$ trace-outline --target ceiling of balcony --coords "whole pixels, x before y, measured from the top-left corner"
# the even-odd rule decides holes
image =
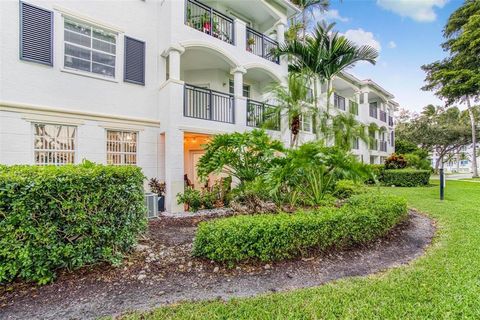
[[[205,48],[199,47],[197,48],[188,48],[181,57],[181,69],[185,71],[193,70],[212,69],[220,69],[225,71],[230,72],[231,67],[228,61],[219,53],[212,50]]]

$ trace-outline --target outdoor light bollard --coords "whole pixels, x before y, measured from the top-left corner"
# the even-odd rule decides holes
[[[444,170],[442,167],[440,170],[440,200],[444,200],[444,195],[445,181]]]

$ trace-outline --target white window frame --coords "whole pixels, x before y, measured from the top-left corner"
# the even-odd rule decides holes
[[[105,132],[105,146],[106,154],[105,163],[108,165],[113,165],[117,166],[124,165],[133,165],[138,166],[139,142],[139,131],[137,130],[121,129],[106,129]],[[126,152],[123,150],[119,152],[113,152],[108,150],[108,132],[134,133],[136,134],[135,144],[136,148],[136,152]],[[122,155],[121,160],[122,163],[116,164],[112,163],[108,163],[108,155],[111,154],[117,154]],[[124,156],[128,154],[131,154],[129,155],[135,154],[135,164],[129,164],[125,163],[125,158]],[[123,148],[124,144],[124,141],[121,141],[121,145]]]
[[[33,162],[34,165],[42,166],[47,165],[58,165],[75,164],[77,163],[78,143],[78,126],[76,125],[65,123],[61,123],[39,122],[32,122],[31,125],[32,148]],[[37,149],[35,145],[36,138],[36,134],[35,127],[37,125],[62,126],[75,128],[75,136],[73,140],[74,147],[73,150],[65,150],[43,149]],[[73,153],[73,161],[70,163],[36,163],[36,152],[68,152]]]
[[[300,116],[300,130],[303,132],[308,133],[312,133],[313,131],[313,119],[312,115],[305,115],[305,114]],[[305,124],[306,122],[310,124],[309,125],[310,129],[309,130],[305,130]],[[305,121],[305,119],[310,119],[307,121]]]
[[[91,22],[68,14],[62,14],[61,25],[58,26],[61,28],[60,37],[61,59],[60,70],[64,72],[84,76],[92,78],[114,82],[120,82],[120,74],[124,72],[121,62],[123,58],[123,42],[121,40],[119,32],[104,26],[100,23]],[[93,28],[101,29],[110,33],[115,36],[115,77],[106,76],[96,73],[68,67],[65,66],[65,21],[67,20],[92,27]],[[102,53],[107,53],[91,48],[88,49]]]

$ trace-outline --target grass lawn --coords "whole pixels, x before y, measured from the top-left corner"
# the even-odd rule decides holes
[[[408,200],[410,206],[426,213],[437,221],[437,237],[425,256],[406,266],[394,269],[369,277],[344,279],[320,287],[266,295],[247,299],[235,299],[225,302],[186,303],[157,309],[151,313],[129,315],[127,319],[307,319],[333,319],[337,318],[356,319],[480,319],[480,184],[460,181],[448,181],[445,202],[438,201],[438,187],[418,188],[389,188],[384,191],[394,194],[405,196]]]

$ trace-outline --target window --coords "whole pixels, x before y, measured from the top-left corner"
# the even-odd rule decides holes
[[[73,126],[47,124],[34,124],[34,154],[35,164],[40,165],[61,165],[75,162],[76,128],[77,127]]]
[[[349,100],[349,111],[351,114],[358,115],[358,103],[354,102],[356,101]]]
[[[137,132],[127,131],[119,131],[107,130],[107,164],[112,165],[135,165],[137,162]]]
[[[334,106],[339,109],[345,111],[346,107],[345,102],[345,98],[335,93],[334,94]]]
[[[395,144],[395,135],[394,131],[391,131],[390,136],[391,134],[390,139],[391,146],[394,146]]]
[[[250,85],[243,84],[243,96],[247,98],[250,98]],[[234,81],[230,79],[229,82],[229,92],[230,94],[234,94]]]
[[[357,150],[359,149],[359,139],[358,137],[356,138],[352,141],[352,149]]]
[[[301,129],[302,131],[311,133],[312,131],[312,116],[310,115],[302,115],[300,120],[301,124]]]
[[[369,104],[369,113],[370,117],[377,118],[378,116],[378,111],[377,102],[374,102]]]
[[[98,74],[106,77],[115,78],[116,54],[116,35],[108,31],[71,20],[65,18],[64,25],[64,67],[71,69]]]

